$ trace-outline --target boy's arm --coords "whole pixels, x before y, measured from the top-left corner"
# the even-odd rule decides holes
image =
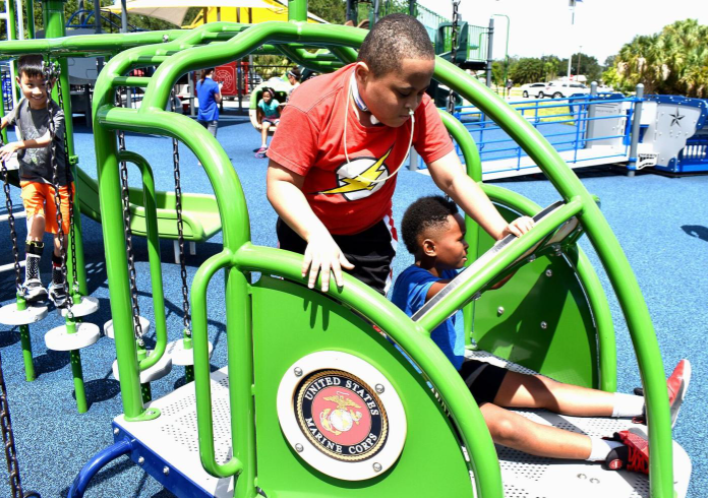
[[[443,191],[497,241],[510,233],[519,237],[533,227],[533,220],[528,217],[520,217],[510,223],[506,222],[481,188],[465,173],[456,153],[452,151],[446,155],[428,165],[431,176],[437,186]]]
[[[269,163],[267,174],[267,197],[277,213],[299,236],[307,242],[302,269],[302,276],[305,277],[309,271],[308,288],[314,288],[318,273],[321,272],[322,282],[321,288],[324,293],[329,289],[330,271],[334,274],[335,281],[338,287],[343,286],[343,281],[341,268],[351,269],[355,268],[345,257],[327,229],[311,209],[302,190],[305,178],[285,168],[271,159]]]
[[[8,124],[7,118],[4,115],[0,120],[0,130],[4,129]]]
[[[39,138],[35,139],[23,140],[9,143],[0,149],[0,160],[8,160],[16,151],[31,148],[43,148],[47,146],[51,143],[51,137],[48,131],[44,135]]]

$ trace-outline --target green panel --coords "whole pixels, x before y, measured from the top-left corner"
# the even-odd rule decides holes
[[[458,497],[473,496],[469,473],[451,426],[427,385],[402,355],[368,323],[332,299],[294,283],[263,276],[253,289],[254,364],[258,469],[257,484],[268,496],[285,497],[355,497]],[[407,439],[399,461],[379,478],[358,482],[343,481],[325,476],[302,461],[290,447],[281,431],[276,411],[276,395],[281,378],[295,362],[304,356],[322,350],[344,351],[362,358],[380,370],[394,385],[403,403],[407,419]]]
[[[543,256],[519,269],[513,277],[501,288],[485,292],[475,303],[473,338],[482,349],[563,382],[589,387],[599,388],[598,353],[597,332],[586,296],[573,268],[564,256]],[[493,242],[489,235],[480,230],[479,255],[489,249]],[[496,206],[507,220],[515,219],[518,214],[502,206]]]

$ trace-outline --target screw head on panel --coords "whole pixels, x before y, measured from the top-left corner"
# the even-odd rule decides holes
[[[300,453],[303,452],[304,448],[302,444],[298,443],[294,445],[296,446],[295,447],[296,451]]]
[[[547,323],[547,322],[543,321],[540,325],[542,329],[546,330],[548,326]]]
[[[303,375],[303,372],[301,368],[299,367],[295,367],[294,370],[294,374],[299,377]]]
[[[375,472],[380,472],[382,469],[382,467],[380,463],[377,462],[373,464],[373,468]]]
[[[375,387],[375,389],[378,394],[382,394],[385,390],[384,386],[381,384],[376,384]]]

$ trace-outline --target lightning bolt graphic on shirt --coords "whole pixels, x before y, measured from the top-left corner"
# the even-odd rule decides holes
[[[370,167],[365,171],[354,178],[344,178],[340,180],[345,184],[334,189],[318,192],[321,194],[341,194],[367,190],[371,191],[376,185],[375,181],[387,170],[384,164],[392,149],[389,149],[384,156],[379,159]]]

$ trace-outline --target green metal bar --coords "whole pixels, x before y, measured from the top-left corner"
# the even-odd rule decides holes
[[[288,21],[294,21],[307,22],[307,0],[289,0],[288,7]]]
[[[599,368],[600,388],[608,392],[617,392],[617,360],[615,331],[609,304],[603,288],[598,276],[584,251],[578,247],[577,255],[573,257],[575,268],[589,302],[596,328],[599,345]],[[533,216],[543,209],[534,202],[515,192],[490,184],[479,184],[493,202],[510,207],[525,216]]]
[[[216,462],[213,440],[214,436],[211,403],[211,393],[208,346],[207,325],[207,291],[209,282],[215,273],[222,269],[228,268],[233,265],[233,253],[225,248],[224,251],[207,259],[200,267],[195,275],[192,285],[191,293],[192,309],[192,324],[194,359],[195,388],[199,437],[200,458],[204,469],[212,475],[218,477],[225,477],[235,475],[244,469],[244,465],[236,454],[236,446],[238,439],[232,428],[232,436],[234,447],[234,456],[227,462],[221,465]],[[236,400],[237,404],[232,404],[232,421],[244,406]],[[251,351],[242,351],[239,360],[251,357]],[[236,296],[227,296],[227,314],[231,304],[240,304],[228,299]],[[230,384],[239,378],[229,376]],[[227,279],[227,295],[230,285]],[[233,363],[229,361],[229,372]],[[251,372],[247,379],[253,378]],[[253,463],[249,458],[248,463]]]
[[[35,32],[35,27],[34,4],[34,0],[26,0],[26,8],[27,30],[27,39],[34,39],[36,35]]]
[[[580,199],[576,198],[549,215],[537,224],[534,229],[513,242],[505,252],[501,253],[474,277],[466,281],[450,293],[447,298],[420,319],[417,323],[429,334],[455,311],[459,309],[477,292],[496,275],[505,269],[546,236],[565,221],[578,214],[582,208],[582,203]]]
[[[358,55],[358,51],[350,47],[344,47],[332,46],[327,48],[343,62],[346,64],[352,63],[357,61]],[[351,29],[357,29],[355,28],[348,28]]]
[[[18,38],[16,13],[14,0],[5,0],[7,14],[8,32],[10,40],[17,40]],[[11,85],[12,91],[18,102],[22,96],[19,86],[17,85],[15,81],[11,81]],[[14,75],[19,76],[17,61],[12,61],[12,66],[14,70]]]
[[[155,365],[161,358],[165,352],[168,340],[166,321],[163,282],[161,267],[160,244],[158,232],[156,190],[153,171],[145,158],[135,152],[124,151],[119,154],[119,160],[132,163],[140,169],[142,176],[142,185],[145,214],[148,249],[148,254],[150,269],[154,315],[154,322],[156,334],[156,343],[152,355],[138,360],[138,370],[143,371]]]
[[[301,54],[295,50],[291,50],[287,45],[278,45],[279,51],[291,60],[296,63],[314,71],[325,73],[329,73],[343,66],[342,63],[334,61],[319,61],[314,58],[307,59],[301,58]]]
[[[673,492],[672,444],[668,394],[663,369],[663,364],[653,324],[636,278],[616,237],[591,196],[574,173],[565,163],[558,153],[538,131],[500,98],[476,80],[469,78],[460,70],[448,62],[436,58],[435,78],[449,86],[475,105],[485,114],[497,123],[531,158],[542,170],[564,199],[568,200],[576,196],[582,199],[583,209],[580,220],[604,267],[616,294],[626,320],[635,351],[645,391],[649,424],[650,453],[663,456],[650,461],[650,485],[652,498],[672,498]]]
[[[114,87],[147,87],[150,80],[150,77],[144,77],[129,76],[125,77],[118,77],[113,80]]]
[[[70,359],[74,384],[75,393],[78,413],[84,413],[88,411],[88,406],[86,398],[85,387],[83,379],[82,365],[81,362],[80,351],[76,350],[72,350],[70,353]]]
[[[398,344],[423,371],[441,397],[461,435],[464,444],[469,454],[478,496],[486,498],[503,498],[503,491],[499,463],[491,437],[478,406],[469,393],[469,389],[449,361],[419,325],[414,322],[392,303],[372,289],[351,276],[345,274],[343,288],[331,287],[327,295],[346,306],[356,310],[380,327]],[[290,252],[247,244],[237,252],[235,259],[241,271],[250,270],[281,276],[295,282],[304,283],[301,273],[302,257]],[[228,261],[220,261],[225,266]],[[200,276],[201,282],[206,276]],[[196,276],[193,295],[197,280]],[[372,328],[371,333],[376,333]]]
[[[22,352],[26,378],[28,382],[36,380],[36,377],[33,362],[30,333],[29,325],[23,325],[19,327],[20,333]],[[18,311],[23,311],[27,309],[27,301],[17,293],[16,299]]]

